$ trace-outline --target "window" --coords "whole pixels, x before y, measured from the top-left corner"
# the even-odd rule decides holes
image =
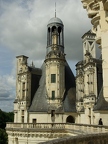
[[[51,83],[56,83],[56,74],[51,74]]]
[[[21,120],[23,124],[24,122],[24,110],[22,110],[21,113],[22,114],[21,119],[23,120]]]
[[[56,99],[55,98],[55,91],[52,91],[52,100]]]
[[[23,82],[23,91],[25,88],[25,82]]]
[[[23,90],[22,93],[22,97],[24,100],[25,94],[25,90]]]
[[[22,85],[22,99],[24,99],[25,95],[25,82],[23,82]]]
[[[55,116],[55,110],[51,110],[51,117]]]
[[[22,116],[22,123],[24,123],[24,116]]]
[[[37,123],[36,122],[36,119],[32,119],[33,124]]]
[[[22,115],[24,115],[24,110],[22,110]]]

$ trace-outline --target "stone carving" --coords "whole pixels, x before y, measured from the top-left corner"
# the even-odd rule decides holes
[[[91,22],[93,26],[92,30],[96,33],[96,41],[98,45],[99,43],[99,48],[103,49],[102,50],[103,68],[103,75],[104,73],[103,82],[103,91],[105,100],[108,101],[108,92],[107,94],[108,88],[108,82],[106,81],[108,68],[107,64],[108,62],[108,58],[106,54],[107,52],[108,54],[108,0],[81,0],[82,3],[84,8],[87,10],[88,16],[90,19],[91,17]]]

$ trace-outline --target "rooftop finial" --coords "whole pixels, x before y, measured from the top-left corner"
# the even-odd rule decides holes
[[[56,1],[55,3],[55,18],[56,16]]]

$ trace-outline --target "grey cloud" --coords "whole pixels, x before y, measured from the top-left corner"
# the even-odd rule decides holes
[[[9,97],[9,93],[6,91],[2,91],[4,92],[0,92],[0,98],[8,98]]]
[[[15,97],[15,93],[14,95],[13,91],[9,91],[7,90],[8,91],[4,90],[1,91],[0,89],[0,101],[5,101],[3,100],[8,101],[9,101],[13,100],[14,102]]]
[[[47,22],[48,22],[50,18],[54,16],[54,1],[50,0],[51,1],[47,0],[41,1],[41,0],[29,2],[31,1],[26,1],[26,6],[24,9],[24,2],[23,4],[23,8],[21,4],[22,1],[18,2],[14,1],[8,5],[6,12],[5,11],[3,15],[2,13],[0,25],[2,27],[1,36],[2,37],[1,42],[5,45],[11,49],[18,55],[23,54],[27,55],[36,59],[40,59],[40,56],[44,58],[45,53],[46,49],[46,40]],[[84,23],[84,19],[86,23],[88,23],[85,12],[80,8],[82,4],[78,1],[69,1],[71,0],[63,1],[59,0],[58,2],[57,0],[57,16],[61,18],[63,20],[65,27],[65,43],[67,58],[71,59],[72,60],[79,58],[79,56],[81,55],[76,55],[78,49],[79,50],[81,46],[81,39],[79,39],[83,33],[84,27],[85,29]],[[90,24],[86,24],[86,29],[89,30],[90,28]],[[70,52],[72,49],[75,50],[70,55]],[[81,50],[80,49],[79,54],[80,54]]]
[[[7,75],[3,75],[5,76],[0,76],[0,101],[4,101],[5,100],[6,101],[10,101],[15,99],[15,81],[13,76]]]
[[[4,110],[2,111],[7,111],[8,112],[13,111],[13,100],[9,101],[4,101],[6,100],[2,101],[0,99],[0,109]]]
[[[9,100],[14,100],[15,96],[15,94],[11,91],[2,90],[1,92],[0,90],[0,101],[3,100],[1,101],[6,100],[8,101]],[[12,96],[12,94],[13,94],[13,95]]]
[[[7,102],[11,101],[14,102],[14,98],[1,98],[0,96],[0,101],[9,101]],[[11,104],[11,103],[10,102],[10,104]]]

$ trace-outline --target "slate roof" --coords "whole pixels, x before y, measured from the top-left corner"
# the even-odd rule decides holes
[[[36,74],[41,75],[42,73],[42,72],[41,68],[37,68],[30,66],[28,66],[29,71]]]
[[[75,82],[75,78],[69,66],[66,61],[65,66],[65,91],[63,99],[63,103],[61,107],[59,107],[56,111],[57,113],[66,112],[76,112],[76,108],[75,104],[76,100],[76,91],[75,86],[76,88]],[[29,112],[48,112],[48,107],[49,105],[47,101],[47,95],[45,81],[45,63],[43,63],[42,70],[42,77],[41,77],[39,85],[40,85],[34,96],[32,103],[30,107]]]
[[[65,91],[63,100],[64,104],[64,110],[65,112],[69,112],[76,111],[76,89],[75,78],[67,62],[66,61],[65,70],[65,88],[66,90]]]
[[[39,83],[39,87],[35,94],[30,108],[29,111],[34,112],[47,112],[48,108],[47,99],[46,98],[46,94],[45,79],[45,64],[43,64],[42,67],[42,75]]]
[[[82,37],[83,38],[87,35],[95,35],[93,36],[97,35],[94,33],[90,30],[86,32]]]
[[[94,111],[100,110],[98,111],[107,110],[108,110],[108,103],[105,99],[103,95],[103,88],[102,88],[99,95],[99,98],[96,105],[94,107]]]

